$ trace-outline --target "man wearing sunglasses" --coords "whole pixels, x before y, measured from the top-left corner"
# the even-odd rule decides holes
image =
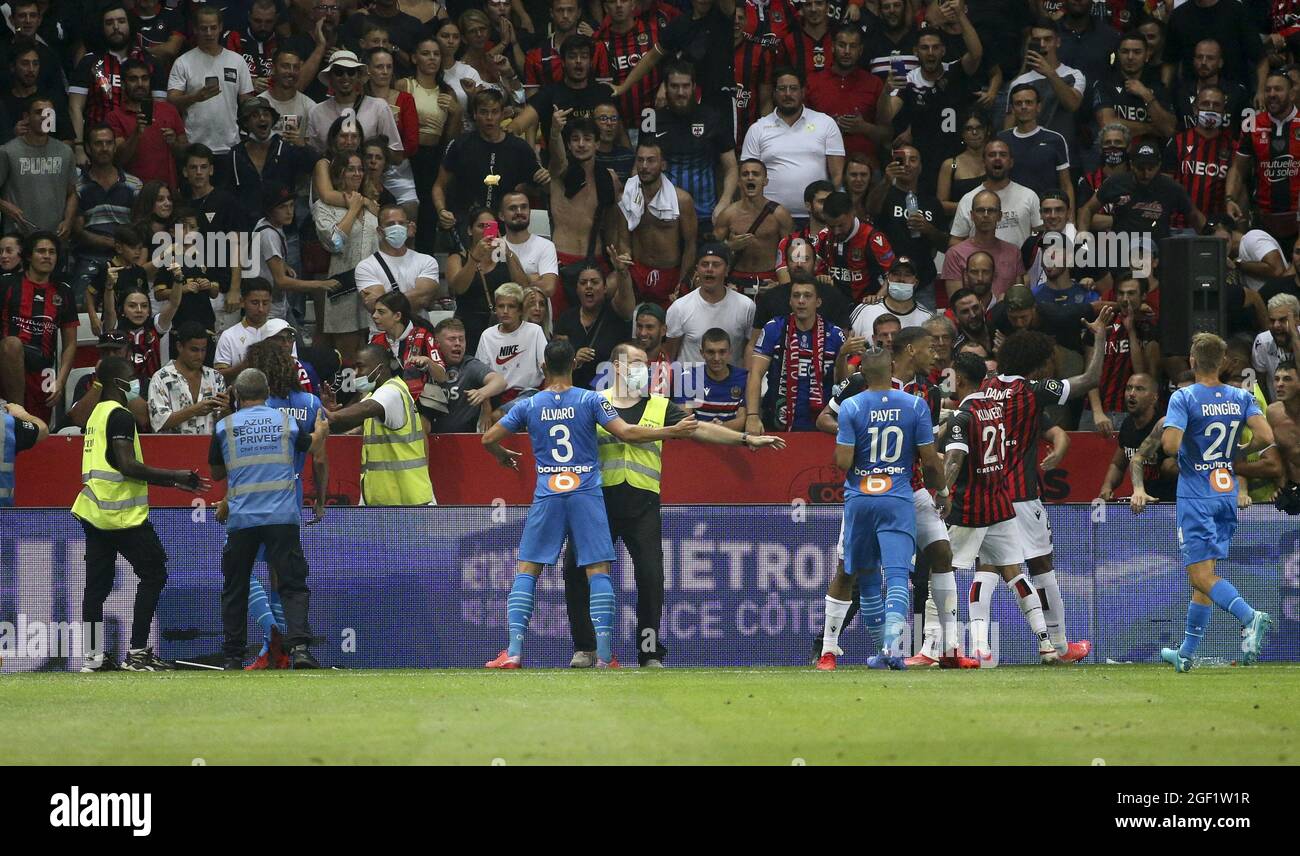
[[[341,116],[348,113],[357,119],[364,140],[380,134],[387,136],[394,162],[400,162],[405,156],[403,144],[390,107],[383,99],[364,95],[365,67],[350,50],[337,50],[332,54],[329,63],[321,74],[321,81],[331,87],[332,95],[313,107],[308,116],[308,142],[321,152],[327,151],[327,139],[330,126]]]

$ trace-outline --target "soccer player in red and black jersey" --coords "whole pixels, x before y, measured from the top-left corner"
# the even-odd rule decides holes
[[[828,273],[836,285],[855,303],[862,302],[863,298],[879,291],[894,260],[892,248],[884,233],[861,221],[855,215],[852,199],[847,192],[838,191],[829,195],[823,205],[823,214],[827,227],[819,233],[816,244],[819,261],[818,274]]]
[[[563,82],[564,76],[563,62],[560,51],[565,39],[578,31],[579,25],[583,23],[578,0],[551,0],[550,9],[551,24],[548,37],[537,46],[526,52],[523,78],[526,96],[530,98],[541,87],[547,84]],[[605,81],[611,78],[606,44],[597,37],[592,59],[592,75],[598,80]]]
[[[806,80],[814,74],[830,67],[833,53],[833,32],[829,21],[827,0],[805,0],[801,5],[799,28],[793,28],[783,41],[787,58]]]
[[[954,380],[959,404],[946,423],[945,454],[945,487],[936,494],[937,509],[948,521],[954,568],[974,568],[978,559],[995,567],[1011,586],[1028,621],[1038,636],[1040,657],[1046,662],[1060,659],[1049,638],[1040,602],[1030,583],[1018,571],[1024,555],[1008,482],[1008,431],[1005,402],[991,399],[981,387],[987,370],[984,361],[974,354],[961,353],[954,358]],[[977,570],[969,595],[972,654],[982,668],[997,665],[988,640],[992,593],[996,586],[997,573]]]
[[[733,31],[736,120],[738,128],[747,128],[773,110],[774,69],[787,64],[781,37],[772,32],[751,32],[744,23],[747,15],[752,17],[755,6],[746,3],[737,5],[735,13],[736,23]],[[738,150],[743,139],[742,133],[736,143]],[[773,0],[772,8],[778,4]]]
[[[46,421],[63,394],[65,384],[75,362],[78,315],[72,290],[68,285],[53,280],[52,275],[58,261],[59,243],[53,232],[40,231],[28,234],[23,243],[24,272],[0,276],[0,396],[10,401],[23,403],[27,410]],[[55,365],[56,352],[60,361]]]
[[[1201,90],[1197,97],[1198,125],[1177,134],[1166,147],[1164,168],[1185,188],[1194,206],[1210,219],[1221,219],[1226,212],[1226,191],[1228,175],[1235,147],[1231,129],[1226,126],[1226,97],[1219,87],[1211,86]]]
[[[110,3],[102,9],[96,24],[91,24],[87,42],[97,47],[83,55],[70,76],[68,105],[75,138],[81,141],[85,127],[104,122],[108,113],[123,101],[122,63],[133,57],[144,62],[152,69],[151,88],[155,100],[166,99],[166,81],[161,74],[161,66],[142,48],[127,13],[121,4]],[[84,157],[79,152],[78,161],[84,163]]]
[[[1004,409],[1006,467],[1003,478],[1013,503],[1019,545],[1034,582],[1022,574],[1019,567],[1001,569],[1002,577],[1020,600],[1024,612],[1023,587],[1042,605],[1037,619],[1027,610],[1025,616],[1039,637],[1042,662],[1077,662],[1089,654],[1092,646],[1085,640],[1070,644],[1066,631],[1063,599],[1053,569],[1050,525],[1039,495],[1039,444],[1043,421],[1043,408],[1080,398],[1099,385],[1105,349],[1093,349],[1083,374],[1064,380],[1046,379],[1055,358],[1055,340],[1045,334],[1027,330],[1012,334],[997,351],[999,374],[986,380],[980,389],[988,400],[1000,403]],[[1114,313],[1107,305],[1086,327],[1095,339],[1104,339]],[[1035,621],[1043,621],[1045,616],[1047,635],[1040,633]],[[1058,458],[1064,452],[1057,448],[1053,456]]]
[[[1092,426],[1103,437],[1110,438],[1118,427],[1125,409],[1125,391],[1128,380],[1134,373],[1151,374],[1160,363],[1159,343],[1154,340],[1155,332],[1142,312],[1145,281],[1125,277],[1118,282],[1115,293],[1118,304],[1118,315],[1107,328],[1101,378],[1098,388],[1088,392]],[[1085,341],[1088,358],[1096,342]],[[1087,430],[1086,423],[1080,423],[1080,430]]]
[[[606,6],[608,14],[594,38],[605,45],[610,79],[616,84],[621,84],[646,54],[652,51],[659,40],[661,27],[658,16],[638,17],[638,0],[608,0]],[[616,100],[626,128],[639,128],[642,119],[641,110],[654,107],[654,94],[661,76],[653,70],[641,79],[636,86]]]
[[[1292,97],[1292,85],[1289,77],[1281,70],[1269,72],[1264,85],[1265,110],[1243,122],[1242,133],[1227,178],[1225,208],[1237,222],[1247,222],[1248,198],[1253,199],[1260,215],[1260,226],[1284,243],[1297,235],[1297,197],[1300,193],[1300,124]],[[1246,194],[1245,176],[1252,163],[1256,182],[1253,192]]]

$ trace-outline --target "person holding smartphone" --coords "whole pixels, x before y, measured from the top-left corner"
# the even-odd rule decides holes
[[[172,68],[168,82],[167,100],[177,109],[184,112],[186,125],[191,141],[204,144],[216,155],[224,154],[239,141],[239,128],[236,120],[238,104],[254,96],[255,92],[248,66],[243,57],[223,47],[220,42],[222,27],[222,12],[214,6],[203,5],[195,12],[193,28],[196,47],[181,55]]]
[[[109,112],[105,121],[114,132],[117,148],[116,161],[122,168],[142,181],[159,180],[175,191],[178,186],[176,156],[183,152],[189,141],[184,123],[177,109],[167,101],[154,101],[151,80],[153,72],[147,63],[138,59],[129,59],[123,65],[123,101]]]

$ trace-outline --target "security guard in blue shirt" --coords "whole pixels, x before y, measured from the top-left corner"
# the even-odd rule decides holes
[[[48,436],[48,428],[45,422],[31,415],[20,404],[0,402],[0,508],[13,507],[16,486],[15,471],[17,454],[34,446]]]
[[[286,638],[294,669],[321,668],[307,647],[311,636],[308,619],[310,593],[306,583],[308,568],[298,533],[301,519],[294,464],[294,451],[318,453],[328,433],[328,423],[319,411],[312,434],[306,434],[290,416],[266,405],[269,391],[266,375],[257,369],[246,369],[237,376],[234,388],[239,410],[219,422],[208,456],[214,481],[228,480],[226,525],[228,533],[222,556],[223,589],[222,593],[225,669],[241,669],[247,641],[247,619],[250,573],[262,546],[276,581],[287,624]]]

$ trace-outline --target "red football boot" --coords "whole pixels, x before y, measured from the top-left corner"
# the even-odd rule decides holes
[[[922,652],[904,659],[904,663],[908,668],[931,667],[939,665],[940,661],[933,658]]]
[[[611,660],[607,662],[602,660],[597,659],[595,668],[600,669],[620,669],[621,667],[617,659],[617,657],[612,655]]]
[[[1086,640],[1080,640],[1076,642],[1069,642],[1067,646],[1067,651],[1061,655],[1061,661],[1065,663],[1074,663],[1082,660],[1090,655],[1092,648],[1090,641]]]
[[[513,656],[509,655],[507,651],[503,649],[495,659],[485,664],[485,668],[492,669],[517,670],[522,668],[521,657],[517,655]]]
[[[835,652],[826,652],[821,655],[816,665],[816,670],[823,671],[831,671],[836,670],[837,664],[837,658]]]
[[[266,670],[271,668],[270,662],[267,653],[262,653],[251,663],[245,666],[244,670],[248,671],[257,670]]]

